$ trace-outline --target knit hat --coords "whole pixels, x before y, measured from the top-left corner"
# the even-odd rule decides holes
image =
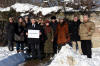
[[[58,16],[59,19],[64,19],[64,16]]]
[[[51,19],[56,19],[56,16],[52,16]]]
[[[64,13],[61,12],[58,16],[58,19],[64,19],[65,18]]]

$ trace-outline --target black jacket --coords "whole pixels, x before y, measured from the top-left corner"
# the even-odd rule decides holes
[[[27,33],[28,31],[29,30],[40,30],[41,34],[42,32],[40,25],[39,26],[36,22],[35,24],[35,28],[34,25],[33,27],[31,23],[27,28]],[[28,42],[32,42],[33,38],[28,38]],[[36,38],[35,37],[36,42],[38,40],[41,40]]]
[[[81,23],[79,20],[76,22],[72,21],[70,25],[70,32],[71,40],[74,41],[79,41],[80,40],[79,31],[79,27]]]
[[[15,23],[12,23],[8,22],[5,28],[6,32],[6,36],[7,40],[13,41],[14,40],[15,28]]]
[[[55,23],[51,22],[50,23],[51,28],[52,28],[55,34],[57,26],[58,25],[57,20]]]
[[[21,25],[18,23],[16,23],[15,28],[16,32],[15,30],[16,37],[15,35],[15,41],[24,41],[25,39],[25,27]]]

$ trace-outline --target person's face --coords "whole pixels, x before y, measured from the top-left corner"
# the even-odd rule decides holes
[[[38,21],[40,23],[42,23],[42,19],[40,17]]]
[[[53,19],[50,21],[54,22],[57,20]]]
[[[34,24],[36,22],[35,19],[31,19],[31,23]]]
[[[86,22],[87,22],[89,18],[87,17],[89,16],[85,15],[83,17],[83,21]]]
[[[13,22],[13,18],[11,16],[9,19],[10,24],[11,23]]]
[[[19,20],[20,23],[24,21],[23,20],[21,17]]]
[[[46,26],[49,26],[49,23],[46,23]]]
[[[63,19],[59,19],[59,22],[62,23],[65,21]]]
[[[77,22],[78,21],[78,17],[74,17],[74,22]]]
[[[26,16],[25,19],[26,23],[28,20],[28,16]]]

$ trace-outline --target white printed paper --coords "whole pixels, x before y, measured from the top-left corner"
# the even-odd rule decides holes
[[[28,38],[39,38],[39,36],[40,30],[28,30]]]

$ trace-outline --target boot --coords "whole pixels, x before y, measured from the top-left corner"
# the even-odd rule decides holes
[[[20,50],[21,53],[24,53],[24,50]]]
[[[21,50],[17,50],[17,53],[21,52],[19,51]]]

